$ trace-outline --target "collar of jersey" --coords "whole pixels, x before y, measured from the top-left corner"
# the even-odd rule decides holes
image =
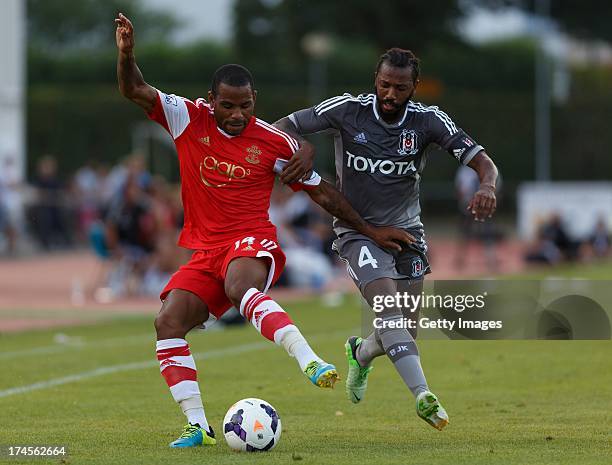
[[[408,112],[408,103],[407,101],[404,113],[401,119],[396,123],[389,124],[384,121],[380,116],[377,109],[377,97],[374,93],[373,107],[373,111],[376,118],[381,125],[388,127],[397,127],[401,126],[404,122],[407,116]]]
[[[229,134],[217,125],[216,126],[216,127],[220,134],[221,134],[227,138],[230,139],[244,135],[244,134],[252,125],[255,120],[255,116],[252,116],[247,124],[247,125],[240,135],[233,135]]]

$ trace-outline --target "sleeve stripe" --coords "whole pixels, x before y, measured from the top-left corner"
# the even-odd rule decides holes
[[[457,131],[456,127],[454,123],[447,114],[442,111],[436,106],[425,106],[419,103],[410,102],[409,106],[411,111],[424,112],[433,112],[439,119],[445,123],[445,125],[451,134]]]
[[[339,100],[333,101],[335,102],[330,102],[327,106],[319,108],[315,107],[315,113],[319,116],[324,113],[336,107],[348,102],[357,102],[364,106],[371,104],[374,100],[374,95],[369,95],[365,97],[360,96],[356,98],[351,96],[345,97]]]
[[[319,104],[314,107],[315,111],[316,112],[317,112],[321,109],[327,105],[335,102],[339,100],[343,100],[348,98],[352,98],[352,94],[346,93],[340,96],[331,97],[331,98],[325,100]]]
[[[419,103],[412,103],[408,106],[413,106],[416,108],[426,112],[433,112],[440,120],[444,122],[451,135],[458,132],[455,124],[447,114],[441,110],[436,106],[425,106]]]
[[[299,149],[299,145],[295,139],[286,133],[263,121],[259,119],[256,119],[256,124],[261,127],[284,138],[288,144],[291,149],[292,153],[294,153]]]
[[[297,120],[295,116],[295,113],[293,113],[288,116],[288,117],[291,122],[292,122],[296,129],[297,129],[299,125],[298,124]]]
[[[208,112],[211,113],[213,112],[211,106],[210,108],[210,104],[203,98],[198,98],[195,103],[196,103],[197,106],[201,105],[208,109]]]
[[[420,104],[410,103],[408,106],[408,111],[424,113],[431,112],[443,122],[450,135],[457,133],[458,131],[454,123],[447,114],[440,110],[439,110],[437,106],[431,106],[427,107]]]

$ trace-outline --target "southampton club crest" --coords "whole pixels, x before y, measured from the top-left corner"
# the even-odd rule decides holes
[[[414,130],[410,130],[404,129],[399,137],[399,142],[398,153],[401,155],[415,155],[418,151],[418,143],[417,134]]]
[[[259,164],[260,162],[259,156],[263,153],[262,152],[256,145],[253,145],[246,149],[247,155],[245,158],[246,161],[252,164]]]

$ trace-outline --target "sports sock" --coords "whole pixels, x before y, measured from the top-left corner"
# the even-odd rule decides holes
[[[288,329],[282,333],[276,342],[277,344],[282,345],[290,356],[295,357],[302,371],[303,371],[310,362],[315,361],[323,363],[323,360],[317,356],[296,326],[292,325],[285,327]]]
[[[323,362],[313,351],[301,333],[281,306],[268,296],[255,288],[251,288],[244,295],[240,305],[240,312],[263,336],[279,345],[283,346],[289,355],[296,358],[302,370],[312,361]]]
[[[413,335],[406,329],[400,327],[404,316],[401,308],[386,307],[377,313],[377,317],[381,319],[383,327],[374,331],[375,338],[367,337],[368,342],[363,350],[363,361],[367,362],[369,356],[376,353],[375,340],[382,347],[407,386],[415,397],[422,392],[429,389],[421,365],[418,349]],[[396,281],[386,278],[380,278],[368,284],[364,290],[364,297],[373,309],[374,299],[378,296],[394,295],[400,290],[406,293],[417,295],[422,292],[423,281],[400,280]],[[407,318],[418,318],[418,309],[409,310]]]
[[[373,359],[377,357],[385,354],[385,351],[381,344],[376,332],[372,332],[368,337],[363,339],[361,343],[357,348],[356,353],[356,358],[358,363],[363,367],[367,366],[371,363]]]
[[[174,338],[156,341],[157,357],[160,364],[160,371],[170,389],[173,398],[179,404],[189,423],[198,425],[210,432],[201,398],[200,390],[197,381],[197,372],[194,359],[190,352],[186,339]]]
[[[387,355],[407,386],[415,397],[421,392],[429,390],[427,384],[420,361],[418,349],[412,336],[407,329],[396,329],[382,328],[376,330]],[[403,315],[400,314],[383,317],[383,323],[401,319]]]

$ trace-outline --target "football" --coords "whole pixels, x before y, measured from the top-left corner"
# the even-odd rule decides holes
[[[270,450],[278,444],[281,434],[281,420],[275,408],[264,400],[253,398],[245,398],[232,405],[226,413],[223,424],[223,430],[226,441],[230,448],[239,451],[253,452]]]

